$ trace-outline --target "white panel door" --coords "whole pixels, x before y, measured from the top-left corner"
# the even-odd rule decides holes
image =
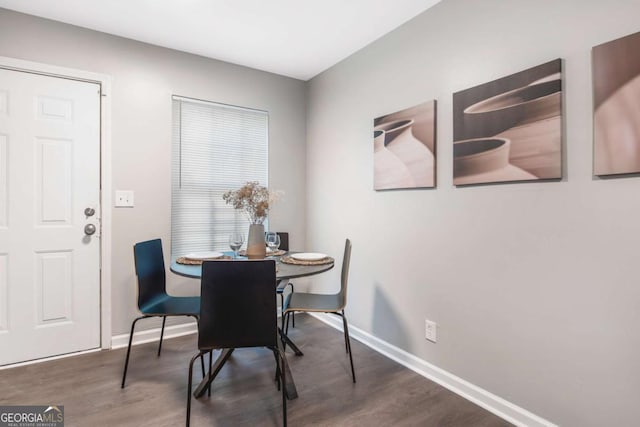
[[[100,193],[100,86],[96,84],[23,72],[0,69],[0,365],[41,358],[100,347],[100,243],[99,239]],[[85,226],[93,224],[97,231],[92,235],[85,234]],[[95,210],[94,215],[85,215],[86,207]]]

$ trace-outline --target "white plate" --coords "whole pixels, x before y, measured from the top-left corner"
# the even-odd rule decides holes
[[[322,253],[294,253],[296,254],[291,254],[290,256],[295,259],[305,261],[315,261],[327,258],[327,255]]]
[[[200,252],[190,253],[184,256],[186,258],[194,260],[201,260],[214,259],[222,257],[224,254],[220,252],[210,251],[208,252]]]

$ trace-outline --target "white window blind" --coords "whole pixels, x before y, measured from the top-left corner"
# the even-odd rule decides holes
[[[190,252],[214,250],[229,250],[228,239],[230,232],[237,231],[247,234],[249,223],[245,214],[226,204],[222,198],[224,192],[238,188],[248,181],[257,181],[266,187],[268,176],[268,112],[188,99],[173,97],[172,181],[172,256],[179,256]]]

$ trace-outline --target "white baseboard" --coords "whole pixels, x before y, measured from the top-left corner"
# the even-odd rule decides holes
[[[446,388],[492,413],[517,426],[546,427],[557,427],[556,425],[514,404],[440,368],[376,337],[354,326],[349,326],[350,337],[356,339],[376,351]],[[341,319],[327,314],[318,314],[310,313],[315,317],[338,330],[343,331]]]
[[[182,336],[197,333],[197,325],[195,321],[190,323],[168,326],[165,327],[163,340]],[[152,329],[135,332],[132,345],[144,344],[150,342],[159,341],[160,338],[161,328]],[[130,334],[124,334],[120,335],[112,336],[111,347],[113,349],[127,347]]]

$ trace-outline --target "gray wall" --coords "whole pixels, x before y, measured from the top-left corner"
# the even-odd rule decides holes
[[[171,98],[174,94],[269,111],[269,136],[270,186],[285,191],[285,196],[269,216],[272,229],[286,230],[291,233],[291,244],[296,247],[304,246],[305,228],[305,82],[129,40],[72,26],[0,9],[0,56],[4,56],[106,74],[112,77],[112,189],[135,190],[135,209],[113,209],[112,288],[112,326],[114,335],[128,333],[131,321],[137,314],[132,245],[138,241],[159,237],[163,239],[166,257],[170,250],[171,180]],[[168,274],[169,292],[176,294],[198,294],[200,283]],[[140,325],[141,330],[159,325],[149,320]]]
[[[640,232],[640,177],[601,180],[592,177],[592,110],[590,50],[593,46],[640,30],[638,1],[530,0],[446,0],[310,81],[307,122],[307,247],[340,255],[345,236],[353,240],[348,313],[352,324],[370,333],[553,422],[568,426],[638,426],[640,407],[637,402],[640,385],[640,289],[638,243]],[[555,182],[453,188],[452,180],[452,93],[558,58],[564,58],[566,135],[564,180]],[[373,185],[372,119],[435,98],[438,102],[437,190],[374,192]],[[338,269],[314,279],[313,288],[320,290],[336,289],[339,273]],[[438,322],[438,343],[432,344],[424,339],[424,318]]]

